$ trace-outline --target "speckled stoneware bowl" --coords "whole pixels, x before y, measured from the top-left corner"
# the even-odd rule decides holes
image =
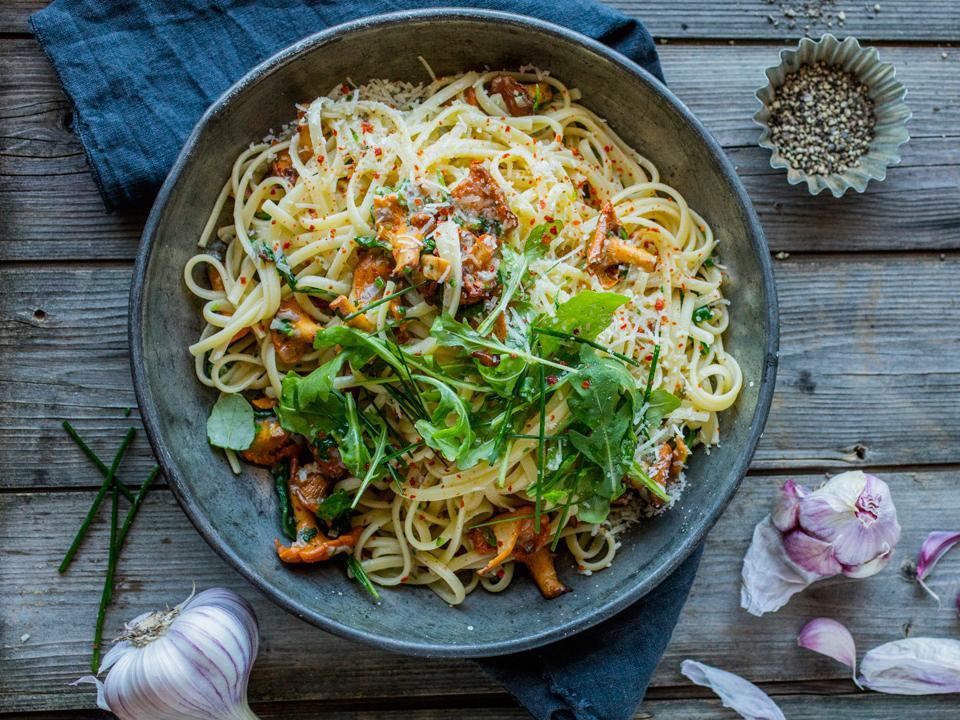
[[[777,306],[767,245],[747,195],[717,143],[663,85],[628,60],[579,34],[534,20],[492,12],[437,10],[388,15],[347,24],[305,39],[254,69],[210,108],[194,130],[160,192],[146,226],[134,276],[130,320],[133,374],[141,411],[154,451],[186,513],[215,550],[274,601],[297,615],[335,633],[397,651],[434,656],[484,656],[523,650],[565,637],[605,619],[651,590],[699,544],[733,495],[751,459],[766,418],[774,385],[777,344]],[[299,568],[280,565],[272,544],[278,533],[276,502],[267,472],[247,466],[234,478],[222,454],[207,446],[204,421],[216,397],[196,380],[187,347],[201,331],[199,307],[183,286],[182,267],[196,249],[196,240],[236,155],[254,140],[289,121],[295,103],[325,92],[348,76],[358,83],[381,77],[420,81],[427,79],[417,55],[425,57],[438,73],[536,64],[584,91],[584,102],[656,164],[664,175],[711,224],[719,238],[730,277],[725,288],[733,316],[724,343],[736,354],[744,373],[743,392],[734,407],[722,414],[723,443],[708,455],[698,452],[691,458],[688,490],[673,511],[626,534],[614,565],[589,577],[576,573],[569,558],[560,555],[559,572],[574,591],[546,602],[532,582],[520,576],[504,594],[472,593],[462,605],[453,609],[425,588],[381,589],[382,603],[373,604],[363,590],[346,576],[342,561]]]
[[[896,79],[894,65],[880,62],[878,50],[871,47],[862,48],[856,38],[848,37],[841,41],[830,34],[825,34],[817,41],[804,37],[796,49],[780,51],[780,65],[766,68],[767,85],[755,93],[762,106],[753,118],[762,128],[759,145],[771,151],[770,167],[786,169],[788,182],[792,184],[806,183],[810,193],[816,195],[827,188],[838,199],[851,187],[862,194],[870,180],[884,181],[889,166],[898,164],[901,160],[900,147],[910,139],[906,125],[912,114],[904,101],[908,90]],[[770,108],[776,89],[782,85],[787,75],[797,71],[801,66],[814,64],[821,61],[840,67],[858,77],[868,87],[870,98],[874,101],[875,134],[868,151],[860,160],[859,164],[839,174],[821,175],[808,174],[791,167],[772,140],[769,124]]]

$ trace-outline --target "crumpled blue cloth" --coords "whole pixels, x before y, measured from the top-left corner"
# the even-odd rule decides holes
[[[308,34],[362,16],[414,8],[452,6],[502,10],[533,16],[574,29],[614,48],[663,79],[652,37],[639,22],[593,0],[462,0],[453,3],[416,0],[57,0],[29,19],[37,38],[49,57],[74,108],[74,124],[107,207],[125,210],[150,204],[196,121],[216,98],[253,66]],[[641,601],[599,626],[539,650],[478,661],[480,666],[508,689],[538,720],[625,720],[632,717],[665,648],[696,573],[700,555],[699,549],[669,578]]]
[[[509,11],[536,17],[578,30],[613,47],[660,77],[661,72],[652,38],[639,22],[593,0],[464,0],[449,2],[422,0],[91,0],[58,0],[30,17],[31,27],[54,67],[74,109],[74,124],[107,207],[118,209],[149,205],[173,164],[187,136],[208,106],[252,67],[309,34],[360,17],[415,8],[454,6]]]

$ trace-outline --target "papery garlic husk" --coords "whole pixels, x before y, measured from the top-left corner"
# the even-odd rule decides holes
[[[914,637],[887,643],[869,651],[862,660],[860,683],[875,691],[889,694],[918,695],[960,692],[960,640],[940,638]]]
[[[257,717],[247,705],[247,684],[258,648],[259,628],[254,611],[243,598],[228,589],[214,588],[192,596],[171,610],[141,615],[126,625],[126,632],[105,656],[99,672],[108,672],[104,681],[91,677],[80,678],[76,683],[96,683],[98,691],[98,707],[112,712],[121,720],[251,720]]]
[[[681,662],[681,673],[696,684],[709,688],[720,698],[723,705],[733,710],[747,720],[785,720],[784,714],[772,699],[755,685],[735,674],[689,659]]]
[[[850,471],[834,477],[814,492],[789,480],[784,484],[771,512],[755,529],[752,543],[744,559],[742,575],[741,605],[752,614],[759,615],[779,609],[796,593],[817,580],[840,574],[856,578],[868,577],[878,572],[889,562],[901,532],[888,486],[877,477],[858,471]]]

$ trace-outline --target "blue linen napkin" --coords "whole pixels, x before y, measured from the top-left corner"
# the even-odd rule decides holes
[[[254,65],[311,32],[360,17],[412,8],[452,6],[502,10],[528,15],[573,28],[618,50],[663,80],[653,40],[641,23],[593,0],[463,0],[454,3],[425,0],[214,0],[58,0],[29,18],[37,38],[52,63],[73,105],[75,126],[106,205],[116,210],[149,205],[196,121],[216,98]],[[664,651],[697,571],[700,549],[654,591],[622,613],[592,629],[538,650],[478,661],[480,666],[508,689],[538,720],[625,720],[631,718]]]

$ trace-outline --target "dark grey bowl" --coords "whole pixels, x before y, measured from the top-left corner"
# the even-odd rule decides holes
[[[678,565],[704,537],[731,498],[747,468],[765,422],[774,385],[777,344],[777,304],[768,250],[751,203],[719,146],[692,115],[663,85],[628,59],[577,33],[525,17],[481,11],[438,10],[395,14],[350,23],[307,38],[257,67],[214,103],[195,128],[161,190],[145,227],[134,277],[130,313],[133,374],[141,411],[152,446],[186,513],[207,541],[248,579],[285,609],[329,631],[396,651],[431,656],[485,656],[525,650],[570,635],[603,620],[647,593]],[[280,565],[272,546],[278,529],[273,492],[265,473],[248,468],[236,479],[220,453],[212,451],[205,440],[205,418],[215,396],[197,383],[186,347],[201,331],[198,307],[183,286],[181,272],[236,155],[251,142],[290,120],[294,103],[321,94],[349,75],[356,83],[378,77],[423,81],[425,74],[417,55],[426,57],[438,73],[535,64],[585,92],[584,102],[659,167],[666,181],[677,187],[717,231],[731,276],[724,289],[732,302],[732,322],[725,341],[743,366],[745,386],[736,406],[723,414],[722,446],[692,458],[687,491],[673,512],[636,528],[624,541],[613,567],[586,578],[561,559],[559,572],[574,592],[545,602],[532,582],[520,577],[503,596],[474,592],[461,607],[450,608],[425,588],[384,589],[382,604],[374,606],[338,562],[300,570]]]

